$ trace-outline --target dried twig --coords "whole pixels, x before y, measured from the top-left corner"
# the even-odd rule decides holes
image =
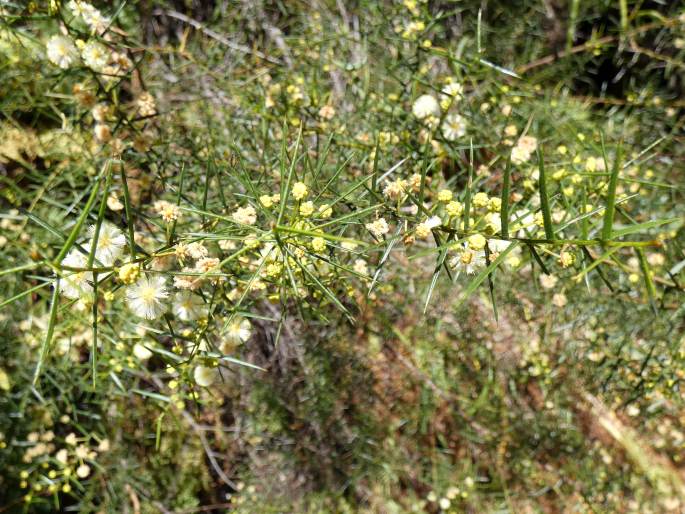
[[[217,461],[214,455],[204,432],[200,426],[195,421],[192,415],[185,410],[180,410],[183,417],[195,432],[200,440],[206,455],[212,467],[221,480],[232,489],[237,490],[237,486],[225,473]],[[158,377],[152,375],[150,378],[159,390],[164,390],[164,385]]]
[[[254,50],[246,46],[231,41],[224,36],[207,27],[198,21],[176,11],[157,9],[153,13],[158,16],[168,16],[188,24],[215,40],[234,50],[244,53],[251,54],[274,64],[283,64],[280,60],[269,56],[257,50]]]
[[[582,44],[575,46],[570,49],[546,56],[516,68],[517,73],[522,74],[532,69],[542,66],[550,64],[558,60],[569,56],[575,54],[584,52],[605,44],[620,40],[620,36],[606,36],[604,37],[590,40]],[[643,33],[653,29],[669,25],[669,20],[647,24],[628,32],[625,36],[630,37]]]

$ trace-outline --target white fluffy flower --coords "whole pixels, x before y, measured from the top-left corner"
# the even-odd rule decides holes
[[[164,302],[167,298],[169,294],[166,288],[166,281],[163,276],[159,275],[153,277],[145,276],[141,277],[136,283],[127,289],[127,302],[130,309],[133,313],[139,317],[152,320],[159,317],[167,308]]]
[[[419,119],[424,119],[430,116],[440,117],[440,106],[436,98],[431,95],[426,94],[419,97],[415,100],[412,107],[412,111],[415,117]]]
[[[376,238],[380,238],[382,235],[386,234],[389,230],[389,226],[384,218],[379,218],[373,222],[365,224],[365,226]]]
[[[211,385],[215,380],[217,376],[217,372],[216,368],[212,368],[205,366],[199,365],[195,367],[193,374],[194,379],[197,384],[202,387],[207,387]]]
[[[68,69],[78,56],[77,51],[72,41],[68,38],[63,36],[55,35],[48,40],[46,47],[48,59],[54,64],[63,69]]]
[[[366,261],[362,259],[356,259],[354,263],[353,270],[357,273],[361,275],[368,275],[369,273],[368,266]]]
[[[96,259],[105,266],[112,266],[116,260],[120,257],[123,252],[124,247],[126,243],[126,238],[121,230],[109,223],[103,223],[100,228],[95,254]],[[90,238],[94,238],[96,226],[94,225],[89,228],[88,234]]]
[[[83,16],[85,22],[91,29],[94,32],[100,33],[104,31],[109,23],[109,19],[102,15],[100,11],[94,8],[92,8],[86,12]]]
[[[522,164],[528,161],[536,150],[538,145],[536,137],[530,136],[522,136],[517,142],[516,146],[512,149],[511,158],[512,163],[517,164]]]
[[[107,65],[109,58],[109,51],[105,46],[95,41],[89,41],[82,49],[81,55],[86,65],[93,69],[93,70],[100,71]]]
[[[77,476],[82,479],[87,477],[90,473],[90,467],[86,464],[82,464],[77,468],[76,472]]]
[[[173,311],[176,317],[183,321],[188,321],[195,320],[201,317],[203,313],[204,302],[202,300],[198,295],[183,291],[176,294],[174,298]]]
[[[100,32],[105,29],[110,20],[103,16],[99,10],[89,3],[78,0],[72,0],[66,5],[75,17],[81,17],[84,21],[93,31]]]
[[[440,217],[438,216],[433,216],[425,221],[424,223],[428,229],[432,230],[434,228],[438,227],[442,225],[442,221]]]
[[[235,343],[244,343],[250,338],[252,331],[252,327],[250,321],[246,319],[234,319],[227,329],[226,335],[229,340]]]
[[[466,120],[461,116],[457,114],[448,114],[445,119],[442,126],[442,133],[446,140],[450,141],[454,141],[466,134]]]
[[[194,259],[200,259],[208,256],[208,251],[201,242],[193,242],[188,244],[186,248],[188,254]]]
[[[133,348],[133,355],[141,361],[145,361],[152,357],[153,353],[147,347],[140,343],[136,343]]]
[[[463,92],[463,87],[460,83],[456,82],[451,82],[442,89],[442,99],[451,99],[458,100],[462,98]]]
[[[528,161],[531,157],[531,153],[527,150],[523,148],[517,146],[512,149],[511,156],[511,162],[515,164],[522,164]]]
[[[67,7],[75,17],[83,17],[89,9],[93,9],[92,5],[78,0],[71,0],[67,5]]]
[[[488,239],[488,246],[491,252],[500,253],[506,250],[511,245],[511,241],[504,240],[498,239]]]
[[[485,221],[487,225],[492,231],[496,233],[501,232],[501,218],[500,214],[496,212],[491,212],[493,213],[488,213],[485,217]]]
[[[257,214],[254,208],[250,205],[245,207],[239,208],[233,213],[232,217],[236,222],[247,225],[252,225],[256,222]]]
[[[68,453],[67,449],[63,448],[56,452],[55,457],[57,461],[64,465],[67,464],[68,460]]]
[[[78,272],[65,270],[60,281],[60,292],[69,299],[79,299],[92,292],[92,272],[78,271]],[[70,251],[61,263],[64,266],[76,268],[87,268],[87,256],[75,249]]]
[[[485,251],[479,250],[475,251],[465,248],[461,253],[453,258],[451,262],[452,266],[459,271],[463,271],[467,274],[474,274],[486,265]]]

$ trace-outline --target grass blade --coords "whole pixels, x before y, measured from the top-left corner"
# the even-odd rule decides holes
[[[508,228],[509,224],[509,212],[510,190],[511,162],[511,151],[507,160],[504,173],[501,200],[501,208],[500,212],[501,218],[501,235],[503,239],[509,239],[509,232]]]
[[[639,248],[635,248],[639,260],[645,286],[650,304],[655,315],[657,314],[656,299],[656,291],[652,277],[650,267],[643,250]]]
[[[471,206],[472,187],[473,177],[473,143],[471,138],[470,143],[470,156],[469,169],[468,180],[466,189],[464,213],[464,231],[468,233],[469,226],[469,222]]]
[[[79,235],[81,229],[90,212],[99,191],[99,184],[101,179],[101,175],[94,180],[93,188],[84,208],[76,223],[72,229],[65,243],[55,259],[55,264],[59,265],[74,244]]]
[[[375,273],[373,277],[368,291],[367,296],[370,296],[379,277],[383,267],[396,243],[400,240],[400,235],[402,227],[399,224],[395,233],[392,238],[389,242],[379,262]]]
[[[539,188],[540,200],[543,217],[545,235],[546,239],[553,240],[554,238],[554,233],[552,225],[552,221],[548,195],[546,181],[546,175],[542,153],[539,148],[537,151],[538,156],[539,176]]]
[[[128,187],[126,174],[124,166],[120,165],[120,173],[124,195],[124,200],[125,212],[128,236],[128,243],[131,256],[131,259],[134,260],[136,256],[135,248],[133,211],[131,205],[130,193]]]
[[[459,308],[494,270],[503,262],[506,257],[514,248],[518,246],[518,242],[514,242],[499,254],[497,258],[493,261],[485,268],[479,272],[466,288],[457,302],[454,307],[455,309]]]
[[[0,302],[0,309],[22,298],[31,294],[32,293],[41,289],[51,282],[45,282],[45,283],[35,286],[31,288]]]
[[[436,268],[433,274],[432,279],[427,292],[424,304],[423,314],[425,314],[427,310],[433,292],[440,274],[441,269],[446,258],[448,253],[447,247],[444,247],[441,251],[438,259]]]
[[[631,234],[643,232],[649,229],[680,221],[682,222],[682,218],[675,217],[677,218],[672,218],[657,220],[653,220],[648,222],[640,223],[616,230],[612,231],[612,236],[614,239]]]
[[[498,322],[498,310],[497,310],[493,279],[494,269],[493,272],[487,275],[490,297],[493,308],[493,312],[496,322]],[[485,252],[486,262],[489,267],[491,261],[491,255],[490,250],[488,245],[485,245]]]
[[[612,237],[612,231],[615,209],[616,193],[616,189],[618,181],[618,175],[621,168],[622,154],[622,146],[619,144],[608,187],[607,198],[602,231],[602,240],[610,240]]]
[[[35,369],[32,383],[35,386],[39,377],[50,349],[57,317],[57,313],[59,301],[59,285],[60,281],[59,277],[56,277],[51,301],[49,320],[45,338],[41,347],[38,362]]]
[[[284,140],[281,159],[281,200],[279,212],[277,220],[277,224],[280,225],[284,215],[288,197],[290,191],[293,173],[298,160],[297,156],[302,136],[303,129],[301,124],[298,134],[290,167],[286,181],[282,180],[285,178],[283,175],[285,163],[285,159],[286,153],[285,144],[286,137],[284,136]],[[284,127],[284,133],[286,133]]]
[[[618,247],[613,247],[607,251],[588,266],[584,267],[582,271],[573,277],[576,282],[580,282],[581,279],[591,271],[610,258],[614,254],[622,248]]]

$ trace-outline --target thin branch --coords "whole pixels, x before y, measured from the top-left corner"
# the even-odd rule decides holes
[[[280,60],[269,56],[257,50],[254,50],[248,47],[231,41],[224,36],[203,25],[202,23],[174,10],[169,10],[155,9],[154,14],[158,16],[162,16],[166,15],[188,24],[215,40],[234,50],[244,53],[253,55],[274,64],[283,64]]]

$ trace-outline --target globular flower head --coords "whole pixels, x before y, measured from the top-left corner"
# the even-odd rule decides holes
[[[361,275],[368,275],[369,273],[367,262],[365,260],[360,258],[361,259],[356,259],[354,263],[353,270],[357,273]]]
[[[452,81],[444,86],[441,92],[441,96],[443,100],[454,101],[458,101],[462,98],[463,94],[463,85],[455,81]]]
[[[107,65],[109,58],[109,52],[107,48],[97,41],[90,41],[82,48],[81,55],[86,65],[92,69],[98,71],[102,71]]]
[[[71,39],[63,36],[55,35],[48,40],[46,47],[48,59],[54,64],[65,70],[70,67],[76,59],[78,55],[77,50]]]
[[[166,301],[169,294],[166,288],[166,281],[164,277],[160,275],[154,276],[143,276],[133,285],[127,288],[126,295],[128,306],[133,313],[139,317],[150,320],[155,319],[162,315],[167,309]]]
[[[228,325],[226,335],[228,340],[235,343],[244,343],[250,338],[252,331],[252,327],[249,320],[242,318],[236,318]]]
[[[473,250],[478,251],[485,249],[486,241],[485,237],[480,234],[474,234],[468,237],[468,247]]]
[[[203,313],[204,303],[198,295],[185,291],[176,294],[174,298],[173,309],[174,316],[183,321],[190,321],[199,319]]]
[[[405,193],[407,186],[407,181],[402,179],[398,179],[388,183],[383,190],[383,194],[387,197],[393,199],[397,199],[401,197]]]
[[[205,257],[208,255],[208,251],[206,247],[199,241],[195,241],[187,245],[186,248],[187,253],[194,259],[200,259]]]
[[[257,216],[256,210],[251,205],[247,205],[249,206],[239,208],[233,213],[232,218],[237,222],[246,225],[252,225],[256,222]]]
[[[90,473],[90,467],[86,464],[81,464],[76,470],[76,474],[79,478],[83,479],[87,477]]]
[[[501,198],[495,197],[491,197],[489,200],[487,208],[491,211],[494,212],[500,212],[501,210]]]
[[[466,120],[461,116],[457,114],[448,114],[445,119],[442,126],[442,133],[446,140],[451,141],[455,141],[465,135],[466,131]]]
[[[416,227],[415,232],[415,236],[420,239],[427,239],[429,236],[431,232],[429,228],[427,227],[425,223],[419,223]]]
[[[473,196],[472,203],[475,208],[480,208],[487,207],[489,203],[489,198],[487,193],[482,192],[478,192]]]
[[[544,273],[540,275],[539,279],[541,286],[545,289],[553,289],[556,285],[559,279],[554,275],[544,274]]]
[[[155,202],[154,207],[157,212],[162,218],[165,222],[170,223],[179,219],[181,215],[180,209],[177,205],[167,201],[162,200]]]
[[[204,387],[208,387],[213,384],[217,377],[218,373],[216,368],[209,367],[207,366],[199,365],[194,368],[193,377],[197,385]]]
[[[66,6],[71,10],[73,15],[82,18],[86,24],[90,27],[93,32],[102,32],[106,27],[109,22],[109,20],[101,14],[101,12],[90,3],[78,0],[72,0]]]
[[[452,200],[453,196],[453,192],[447,189],[442,189],[444,190],[439,191],[437,197],[438,201],[445,203],[449,202]]]
[[[121,230],[109,223],[104,223],[100,226],[95,253],[95,258],[105,266],[112,266],[117,259],[122,255],[126,242],[126,238]],[[88,234],[93,239],[97,227],[94,225],[89,228]]]
[[[311,245],[312,249],[316,252],[319,253],[323,252],[326,248],[326,242],[324,238],[322,237],[314,237],[312,240]]]
[[[442,224],[442,219],[438,216],[434,216],[418,224],[415,230],[415,234],[417,238],[422,239],[426,239],[430,234],[432,229],[436,228]]]
[[[328,104],[321,107],[318,113],[321,118],[328,120],[332,119],[335,115],[335,111],[334,107]]]
[[[463,271],[467,274],[473,274],[485,266],[486,263],[485,252],[481,250],[480,251],[476,251],[466,248],[464,248],[459,255],[457,255],[450,263],[458,270]]]
[[[152,357],[153,353],[147,347],[140,343],[136,343],[133,348],[133,355],[141,361],[145,361],[148,360]]]
[[[389,231],[389,226],[384,218],[380,218],[370,223],[368,223],[364,226],[376,237],[379,238],[385,234]]]
[[[572,265],[575,261],[575,255],[572,253],[567,251],[563,251],[560,253],[559,260],[558,258],[560,265],[564,268],[566,268]]]
[[[440,116],[440,106],[436,98],[429,94],[425,94],[418,97],[414,102],[412,107],[412,111],[415,117],[422,120],[431,116],[438,117]]]
[[[60,281],[60,292],[69,299],[80,299],[92,292],[93,288],[91,284],[93,277],[91,272],[81,271],[69,271],[65,270]],[[76,268],[83,268],[87,267],[87,256],[75,249],[70,251],[61,263],[64,266]]]
[[[145,91],[140,94],[136,102],[140,116],[146,117],[155,115],[157,111],[156,110],[156,102],[154,98],[149,92]]]
[[[301,216],[306,217],[308,217],[312,215],[314,211],[314,205],[312,201],[306,201],[308,202],[303,202],[300,206],[299,212]]]
[[[138,264],[132,263],[128,263],[121,266],[118,275],[121,281],[125,284],[130,285],[136,282],[140,274],[140,268]]]
[[[305,198],[308,194],[308,189],[306,185],[302,182],[296,182],[292,188],[292,194],[294,199],[299,201]]]
[[[457,201],[450,201],[445,208],[448,215],[452,217],[460,216],[464,210],[463,204]]]

